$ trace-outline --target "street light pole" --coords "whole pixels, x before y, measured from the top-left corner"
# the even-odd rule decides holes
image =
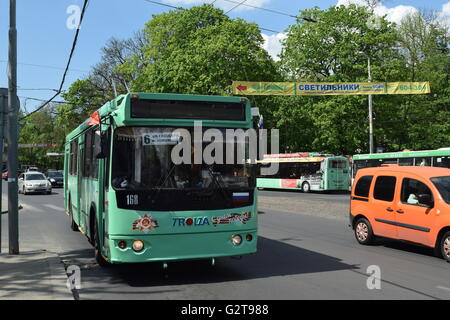
[[[369,94],[368,97],[369,127],[369,148],[370,154],[374,153],[373,132],[373,99],[372,94]],[[371,61],[369,56],[368,58],[368,83],[372,82],[371,69]]]
[[[8,84],[8,170],[8,210],[9,254],[19,254],[18,206],[18,184],[17,180],[18,160],[18,127],[17,123],[18,117],[17,86],[17,41],[16,18],[16,0],[10,0],[10,17],[9,40]]]

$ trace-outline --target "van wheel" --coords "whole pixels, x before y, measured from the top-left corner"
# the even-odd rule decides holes
[[[440,243],[440,250],[444,259],[448,262],[450,262],[450,231],[447,231],[443,236]]]
[[[304,182],[302,185],[302,191],[305,193],[309,193],[310,191],[310,184],[308,182]]]
[[[355,224],[354,231],[356,239],[360,244],[364,245],[368,245],[372,243],[373,243],[374,239],[375,238],[370,224],[368,220],[364,218],[359,218]]]

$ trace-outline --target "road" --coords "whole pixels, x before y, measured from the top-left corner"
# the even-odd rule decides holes
[[[278,191],[261,191],[259,205],[260,230],[257,254],[245,257],[240,260],[229,258],[219,259],[214,267],[203,261],[170,263],[166,278],[160,264],[117,265],[104,270],[94,263],[92,247],[81,233],[70,231],[68,219],[64,211],[62,189],[54,189],[53,195],[20,195],[19,199],[25,208],[20,211],[20,235],[22,248],[33,249],[46,249],[57,253],[66,265],[76,264],[81,267],[82,287],[76,294],[81,299],[274,299],[450,299],[450,264],[433,256],[432,250],[392,241],[381,241],[375,246],[362,246],[357,243],[348,227],[348,194],[307,194]],[[374,283],[367,273],[367,268],[373,265],[379,267],[381,279],[381,289],[369,289],[367,283]],[[5,245],[7,217],[3,216],[3,240]],[[314,216],[315,207],[322,210],[321,215]],[[291,202],[298,204],[293,208]]]

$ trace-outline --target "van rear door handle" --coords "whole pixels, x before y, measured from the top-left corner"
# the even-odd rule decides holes
[[[389,206],[386,210],[386,211],[391,212],[395,211],[391,208]]]
[[[396,210],[397,213],[402,214],[404,213],[404,211],[400,209],[401,210]]]

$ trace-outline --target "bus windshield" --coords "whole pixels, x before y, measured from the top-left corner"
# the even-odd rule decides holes
[[[179,136],[173,133],[176,128],[160,127],[122,127],[115,130],[112,161],[112,186],[119,190],[143,190],[152,189],[183,190],[220,188],[218,189],[245,189],[254,188],[254,168],[246,161],[237,161],[237,148],[243,148],[242,153],[248,159],[248,143],[239,143],[235,142],[233,146],[235,157],[233,164],[183,164],[175,165],[171,158],[172,150],[179,141]],[[194,142],[192,137],[191,142],[191,162],[193,162]],[[223,153],[228,152],[226,145],[223,141]],[[186,128],[193,138],[193,128]],[[203,150],[208,143],[203,142]]]

